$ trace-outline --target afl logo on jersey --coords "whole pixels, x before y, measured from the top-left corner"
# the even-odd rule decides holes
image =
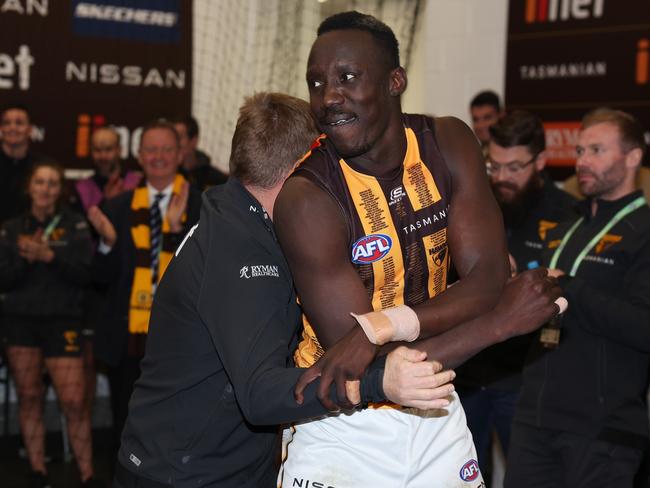
[[[367,264],[375,262],[386,256],[392,247],[392,241],[390,237],[384,234],[372,234],[359,239],[352,245],[352,262],[358,264]]]
[[[479,474],[479,468],[478,464],[476,460],[471,459],[462,466],[459,473],[462,480],[466,482],[474,480],[478,478]]]

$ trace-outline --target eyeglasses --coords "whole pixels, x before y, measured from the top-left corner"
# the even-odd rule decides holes
[[[529,165],[535,162],[538,156],[538,153],[528,161],[523,163],[518,162],[514,162],[505,164],[500,164],[490,160],[489,157],[486,161],[486,168],[488,175],[493,175],[499,173],[500,169],[505,169],[506,173],[510,175],[517,175],[522,171]]]

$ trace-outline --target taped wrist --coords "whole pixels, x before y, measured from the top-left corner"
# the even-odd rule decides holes
[[[412,342],[418,338],[420,331],[420,325],[418,317],[414,310],[404,304],[396,307],[360,315],[352,313],[351,314],[359,324],[371,343],[380,346],[390,342],[401,341]]]
[[[373,402],[384,402],[388,400],[383,389],[383,380],[387,355],[380,355],[369,366],[361,380],[360,389],[362,408]]]

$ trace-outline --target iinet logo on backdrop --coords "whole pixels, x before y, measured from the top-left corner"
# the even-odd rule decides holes
[[[75,153],[78,158],[85,158],[90,156],[90,139],[93,131],[98,128],[106,125],[106,117],[102,114],[96,114],[80,113],[77,118]],[[118,134],[120,138],[120,157],[124,159],[131,155],[135,157],[137,153],[142,130],[142,126],[131,131],[127,126],[120,126],[110,125]]]
[[[557,22],[571,20],[581,20],[593,18],[599,18],[603,16],[604,4],[605,0],[526,0],[525,17],[526,23]]]

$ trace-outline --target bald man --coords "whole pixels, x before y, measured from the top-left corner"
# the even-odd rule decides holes
[[[102,127],[94,131],[91,137],[91,155],[93,164],[95,168],[95,174],[89,178],[77,181],[75,187],[82,207],[84,211],[93,206],[98,205],[105,199],[111,198],[136,187],[142,176],[141,172],[125,171],[122,166],[120,158],[120,141],[119,134],[111,127]]]

